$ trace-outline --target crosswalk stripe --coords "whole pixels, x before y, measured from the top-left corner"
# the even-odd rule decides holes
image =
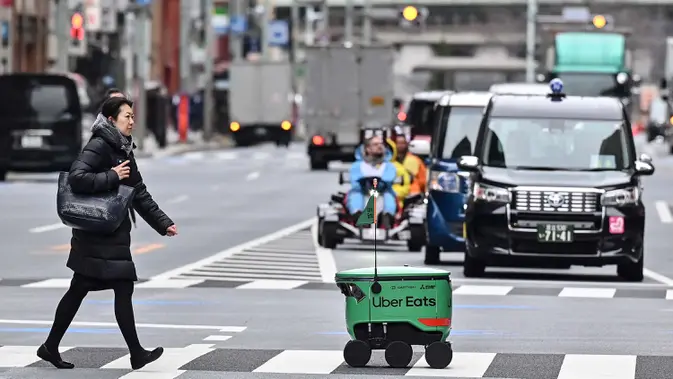
[[[309,281],[275,280],[270,280],[258,280],[235,287],[241,289],[293,289],[305,284]]]
[[[286,350],[265,363],[253,371],[255,373],[286,373],[309,374],[329,374],[343,363],[343,351],[325,351],[321,352],[306,350]]]
[[[36,362],[40,361],[36,354],[38,346],[4,346],[0,348],[0,368],[15,368],[28,366]],[[72,348],[62,347],[59,351],[63,352]]]
[[[49,279],[28,284],[20,286],[26,288],[69,288],[72,279],[68,278],[56,278],[52,279]]]
[[[381,351],[374,351],[369,364],[362,368],[350,367],[343,363],[343,350],[284,350],[262,349],[225,349],[206,343],[166,349],[163,357],[132,374],[120,372],[117,377],[113,370],[130,370],[129,351],[123,348],[79,347],[60,349],[64,359],[73,362],[78,369],[92,369],[79,377],[96,377],[134,379],[173,379],[190,371],[189,377],[198,376],[197,372],[216,372],[265,373],[276,374],[279,379],[293,377],[280,374],[309,375],[339,375],[343,377],[356,378],[361,375],[382,376],[386,375],[416,377],[473,378],[525,378],[570,379],[670,379],[673,368],[673,356],[542,354],[521,354],[474,352],[454,352],[452,363],[445,369],[430,369],[421,353],[414,353],[411,367],[399,369],[388,368]],[[0,346],[0,368],[11,369],[11,377],[17,379],[48,377],[54,368],[47,363],[39,360],[36,355],[37,346]],[[206,338],[206,342],[219,342],[226,340],[228,336],[215,335]],[[27,366],[31,370],[21,370]]]
[[[571,297],[594,298],[613,298],[617,290],[613,288],[590,288],[570,287],[566,287],[559,293],[558,297]]]
[[[452,292],[456,295],[505,295],[511,291],[514,288],[510,286],[481,286],[467,285],[463,285]]]
[[[604,355],[566,355],[557,378],[558,379],[630,379],[635,376],[636,366],[636,356],[612,355],[613,356]]]

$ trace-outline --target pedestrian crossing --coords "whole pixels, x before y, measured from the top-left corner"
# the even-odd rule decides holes
[[[328,282],[323,282],[319,276],[319,271],[295,271],[308,267],[309,258],[299,256],[306,259],[303,266],[292,267],[286,266],[272,266],[280,263],[276,261],[250,263],[250,267],[229,266],[229,262],[240,262],[239,260],[223,259],[221,265],[208,265],[190,271],[170,279],[142,279],[137,282],[136,289],[174,289],[197,288],[257,290],[319,290],[338,291],[336,284]],[[569,298],[602,299],[641,299],[673,301],[673,290],[665,287],[641,288],[623,288],[563,286],[550,287],[544,286],[525,286],[453,284],[453,295],[457,297],[466,296],[539,296]],[[56,288],[68,288],[72,278],[28,279],[10,279],[0,279],[0,287],[16,287],[37,289]],[[272,275],[277,278],[251,278],[251,276],[265,276]],[[256,250],[246,251],[245,254],[255,254]],[[241,261],[249,258],[243,255]],[[316,268],[312,262],[309,267]],[[232,258],[238,258],[235,254]],[[255,268],[262,271],[254,271]]]
[[[435,369],[429,368],[421,351],[415,352],[408,368],[397,369],[388,367],[381,351],[374,351],[367,367],[353,368],[345,364],[342,350],[284,350],[262,349],[230,349],[216,348],[211,344],[194,344],[180,348],[166,348],[163,357],[140,370],[131,373],[128,351],[124,348],[64,347],[60,351],[64,359],[75,364],[76,370],[68,372],[68,377],[92,377],[128,379],[150,378],[167,379],[192,377],[192,373],[204,372],[273,374],[275,378],[314,374],[326,377],[337,375],[348,378],[366,375],[377,376],[467,378],[536,379],[670,379],[673,371],[673,356],[558,354],[471,352],[454,351],[452,363],[446,369]],[[57,370],[36,357],[37,346],[1,346],[0,351],[0,378],[22,378],[51,377]]]
[[[323,280],[310,229],[305,229],[292,234],[258,246],[250,247],[224,258],[180,274],[170,279],[179,280],[183,279],[192,280],[227,281],[236,283],[235,288],[244,289],[293,289],[310,282],[322,282]],[[241,283],[241,281],[248,281],[248,283]]]
[[[307,168],[309,160],[305,151],[289,150],[286,149],[270,151],[250,149],[242,150],[227,150],[205,151],[189,152],[184,154],[158,159],[161,161],[169,164],[178,165],[187,165],[195,163],[202,164],[221,164],[227,162],[249,162],[262,164],[272,162],[275,164],[286,166],[303,166]]]

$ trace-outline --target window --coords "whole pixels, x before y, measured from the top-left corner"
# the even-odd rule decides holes
[[[605,74],[601,73],[595,74],[577,74],[564,73],[556,75],[556,76],[563,81],[565,94],[572,96],[622,96],[619,86],[618,86],[615,79],[615,75],[611,74]]]
[[[66,112],[78,112],[72,108],[78,103],[76,87],[71,87],[62,82],[70,79],[57,77],[53,78],[48,77],[43,78],[24,76],[14,76],[8,75],[0,78],[0,97],[11,100],[0,103],[0,118],[36,118],[38,122],[50,122],[60,118]]]
[[[406,122],[413,126],[412,134],[416,135],[432,135],[434,128],[432,124],[433,117],[432,117],[435,101],[413,99],[409,106]]]
[[[520,169],[597,170],[622,170],[630,167],[631,160],[624,126],[621,122],[597,120],[537,119],[493,118],[489,121],[484,137],[485,144],[481,156],[485,166]]]
[[[446,125],[446,131],[442,151],[440,156],[445,159],[456,159],[464,155],[472,155],[476,140],[479,130],[483,113],[483,107],[452,107],[449,113],[442,122],[442,125]]]

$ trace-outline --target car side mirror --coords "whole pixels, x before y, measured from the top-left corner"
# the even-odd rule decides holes
[[[641,161],[643,160],[639,160],[635,162],[635,170],[637,175],[644,176],[648,176],[653,174],[655,170],[655,169],[651,162]]]
[[[474,172],[478,170],[479,162],[479,158],[475,156],[461,156],[458,161],[457,165],[460,170],[470,172]]]
[[[430,155],[430,151],[431,149],[430,145],[430,141],[424,140],[420,140],[416,139],[409,142],[409,151],[413,154],[420,156],[426,156]]]

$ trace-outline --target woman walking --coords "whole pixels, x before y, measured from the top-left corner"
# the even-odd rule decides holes
[[[57,307],[53,325],[46,341],[37,351],[37,356],[60,369],[72,369],[74,364],[62,360],[58,348],[63,337],[88,292],[112,289],[115,295],[114,308],[115,316],[124,339],[129,349],[131,365],[134,371],[157,359],[163,354],[163,348],[159,347],[150,351],[143,349],[137,335],[132,304],[132,296],[137,275],[130,248],[130,234],[136,211],[154,229],[161,235],[176,236],[178,231],[172,220],[160,209],[147,190],[137,166],[132,150],[134,146],[131,135],[134,123],[134,118],[131,101],[123,97],[112,97],[106,100],[92,128],[92,137],[71,167],[68,180],[73,192],[83,194],[94,194],[114,190],[121,184],[136,188],[129,214],[118,229],[109,234],[97,233],[73,229],[70,252],[67,265],[74,273],[70,286]]]

